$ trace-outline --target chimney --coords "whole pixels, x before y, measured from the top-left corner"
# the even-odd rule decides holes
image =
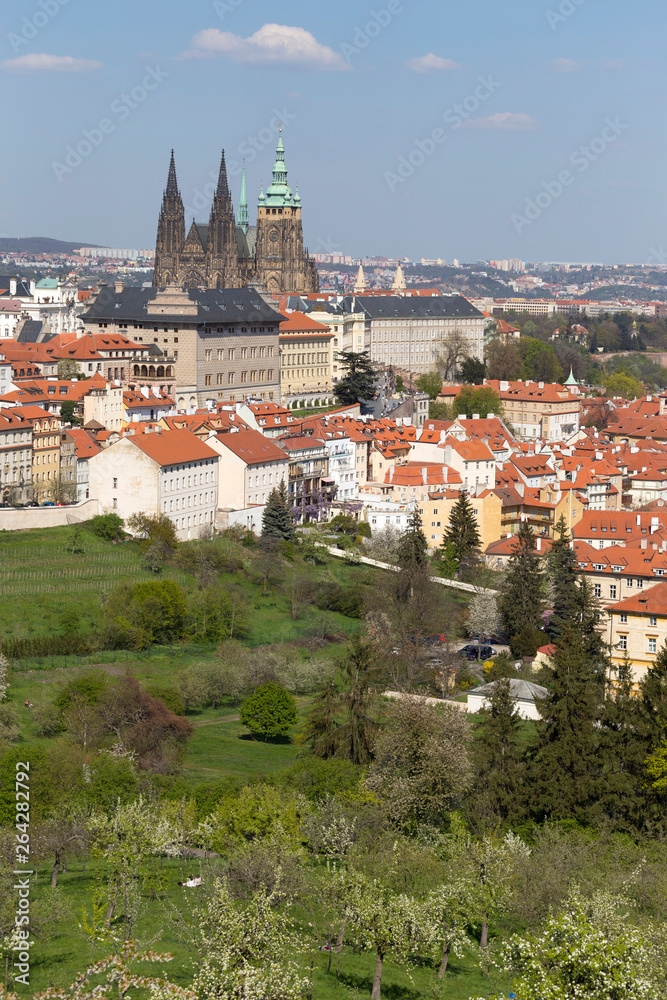
[[[480,419],[480,415],[478,414],[473,413],[472,418],[474,420],[478,420]]]
[[[638,514],[636,516],[636,524],[639,528],[641,525],[641,516],[642,515]]]
[[[122,293],[124,289],[124,282],[121,280],[116,280],[114,283],[114,290],[116,294]]]
[[[641,540],[641,549],[645,551],[647,550],[648,545],[647,538],[646,540],[645,538]]]
[[[16,295],[17,291],[17,282],[16,278],[10,278],[10,295],[12,296]]]
[[[545,383],[543,382],[539,382],[538,384],[538,388],[540,389],[544,389]]]
[[[541,544],[542,540],[540,536],[536,540],[536,550],[541,553]]]

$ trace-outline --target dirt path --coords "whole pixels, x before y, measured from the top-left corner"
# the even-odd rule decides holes
[[[235,715],[226,716],[220,719],[214,720],[205,720],[198,722],[194,722],[193,724],[195,728],[199,728],[216,725],[220,725],[229,722],[239,722],[241,717],[237,714]]]

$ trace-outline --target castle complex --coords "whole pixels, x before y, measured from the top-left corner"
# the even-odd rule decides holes
[[[301,294],[318,291],[319,285],[315,263],[304,249],[301,215],[301,200],[298,190],[294,194],[288,186],[282,132],[278,142],[272,181],[266,192],[259,192],[257,226],[250,226],[246,188],[245,167],[243,172],[237,225],[228,182],[225,155],[223,151],[218,182],[208,225],[193,222],[186,238],[183,200],[178,187],[173,151],[158,224],[153,284],[158,287],[173,285],[192,288],[226,289],[243,287],[258,282],[271,293],[292,292]]]

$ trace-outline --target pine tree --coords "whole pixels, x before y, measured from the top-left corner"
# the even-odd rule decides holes
[[[541,705],[542,721],[537,723],[538,736],[536,750],[532,764],[533,810],[537,818],[574,818],[581,822],[589,820],[599,797],[601,780],[600,739],[598,724],[602,695],[597,664],[592,664],[586,646],[586,638],[574,620],[565,625],[559,637],[554,655],[550,694]]]
[[[294,534],[294,524],[289,504],[287,488],[283,479],[278,487],[273,489],[269,495],[263,515],[262,530],[262,537],[267,539],[292,541]]]
[[[548,566],[552,592],[553,612],[548,625],[548,631],[553,641],[557,641],[563,634],[568,623],[578,620],[581,612],[581,597],[578,585],[578,571],[576,555],[571,545],[564,517],[562,515],[556,526],[556,534],[549,557]]]
[[[600,749],[603,772],[602,810],[614,827],[632,833],[642,832],[646,825],[648,805],[646,791],[642,778],[647,745],[637,725],[641,701],[634,696],[632,664],[626,651],[623,662],[615,669],[616,677],[608,681],[605,700],[600,721],[601,731]]]
[[[423,567],[427,562],[427,542],[418,510],[415,508],[409,519],[407,529],[400,537],[397,554],[399,567],[409,570]]]
[[[481,540],[473,508],[467,491],[462,491],[458,499],[451,510],[449,524],[445,534],[444,542],[450,542],[455,556],[459,564],[459,574],[461,575],[467,563],[476,560]]]
[[[525,768],[520,743],[521,721],[516,704],[512,698],[509,678],[497,680],[488,708],[480,712],[480,723],[477,730],[475,744],[476,778],[475,786],[469,801],[469,810],[479,826],[493,828],[499,823],[512,822],[521,817]]]
[[[543,626],[542,616],[544,608],[545,580],[541,558],[537,551],[535,537],[531,526],[523,521],[515,538],[515,544],[501,589],[499,605],[507,633],[511,639],[519,635],[526,627],[535,631]]]
[[[304,736],[315,756],[325,759],[335,756],[339,746],[339,729],[335,714],[340,711],[340,701],[333,683],[328,683],[317,696],[309,713],[304,731]]]

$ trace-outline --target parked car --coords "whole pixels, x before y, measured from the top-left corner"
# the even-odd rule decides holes
[[[468,660],[478,660],[482,661],[492,659],[497,655],[497,651],[489,645],[482,644],[480,647],[476,643],[472,643],[465,646],[459,651],[459,655],[463,656]]]

